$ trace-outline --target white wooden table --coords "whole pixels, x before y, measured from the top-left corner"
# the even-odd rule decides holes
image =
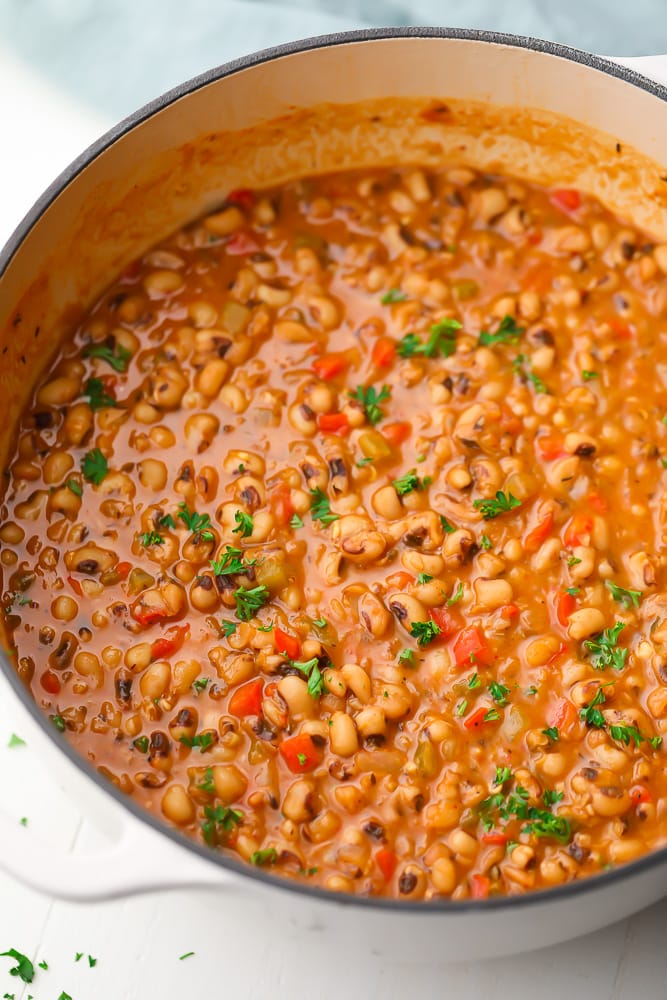
[[[16,999],[56,1000],[63,991],[75,1000],[194,1000],[225,997],[282,1000],[305,997],[398,1000],[407,997],[455,997],[459,1000],[561,1000],[568,998],[594,1000],[650,1000],[667,997],[667,900],[631,919],[580,940],[529,955],[481,963],[417,965],[411,961],[410,944],[390,962],[364,953],[361,916],[349,916],[360,923],[358,953],[339,953],[336,943],[317,931],[301,932],[284,922],[275,925],[258,897],[237,892],[174,892],[87,906],[65,903],[41,896],[0,874],[0,951],[14,948],[48,964],[48,970],[39,969],[31,987],[9,976],[10,960],[0,958],[0,994],[14,994]],[[0,46],[0,94],[13,96],[0,102],[0,244],[54,174],[109,124],[82,110],[35,78]],[[12,701],[0,702],[0,808],[10,816],[28,818],[27,834],[36,834],[55,846],[82,853],[94,847],[100,836],[85,822],[30,745],[8,748],[11,733],[27,736],[21,712]],[[97,959],[96,967],[89,967],[88,954]]]

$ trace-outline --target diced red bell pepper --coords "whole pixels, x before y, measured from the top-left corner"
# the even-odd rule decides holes
[[[242,718],[248,716],[260,716],[262,712],[263,681],[260,677],[243,685],[235,690],[229,701],[228,708],[229,713],[237,717]]]
[[[290,487],[286,484],[282,483],[272,493],[270,499],[270,504],[276,521],[280,527],[285,527],[289,522],[295,511],[292,503]]]
[[[564,439],[562,435],[558,434],[539,435],[534,441],[541,457],[546,461],[552,461],[567,454],[564,447]]]
[[[531,227],[526,234],[526,241],[532,246],[536,246],[540,244],[543,238],[543,232],[541,228],[537,227]],[[549,279],[543,291],[545,291],[549,287],[550,279],[550,274]],[[538,282],[535,278],[534,285]]]
[[[59,693],[61,689],[61,683],[54,671],[47,669],[40,675],[40,683],[43,689],[48,693],[54,695]]]
[[[590,544],[590,538],[593,527],[593,518],[582,512],[578,512],[574,514],[565,530],[564,539],[564,545],[568,548],[573,548],[579,546],[586,546]]]
[[[500,608],[500,614],[503,619],[511,621],[518,617],[520,613],[520,607],[513,603],[511,604],[505,605]]]
[[[455,639],[453,645],[453,650],[455,662],[458,667],[476,664],[487,666],[492,663],[494,656],[485,636],[477,626],[472,626],[463,629]]]
[[[252,190],[248,189],[235,189],[228,194],[226,200],[229,203],[235,204],[245,209],[249,209],[253,206],[254,200],[254,194]]]
[[[397,865],[397,859],[394,851],[387,847],[383,847],[376,853],[375,858],[380,869],[386,881],[390,881],[393,875]]]
[[[311,365],[316,375],[322,380],[326,381],[345,371],[349,366],[349,362],[346,356],[342,354],[326,354],[315,359]]]
[[[409,586],[413,584],[415,580],[414,576],[402,570],[398,570],[387,577],[385,581],[387,588],[394,590],[405,591]]]
[[[249,232],[244,230],[239,230],[231,236],[225,244],[225,252],[229,255],[246,255],[258,252],[260,248],[259,244]]]
[[[481,838],[483,843],[493,845],[506,845],[509,839],[508,835],[502,831],[492,830],[483,834]]]
[[[350,425],[347,415],[343,413],[331,413],[329,414],[319,414],[317,420],[319,430],[325,433],[335,433],[344,434],[350,431]]]
[[[440,630],[441,637],[446,639],[454,635],[458,627],[457,623],[445,607],[435,607],[430,610],[431,617]]]
[[[301,646],[300,641],[295,637],[285,632],[280,628],[276,626],[274,630],[275,643],[277,651],[282,653],[292,660],[297,660],[300,654]]]
[[[554,727],[558,729],[560,733],[565,734],[569,733],[574,725],[577,721],[577,711],[572,702],[565,698],[557,698],[548,708],[546,716],[550,727]]]
[[[601,514],[605,514],[608,509],[607,503],[597,492],[593,492],[588,495],[587,500],[589,504]]]
[[[121,581],[126,579],[130,572],[132,568],[132,563],[125,561],[119,562],[115,568],[119,578]]]
[[[549,658],[546,662],[546,666],[550,666],[554,664],[560,656],[567,652],[569,648],[567,643],[562,642],[559,647]]]
[[[81,597],[83,596],[83,592],[80,581],[72,576],[68,576],[67,579],[68,582],[76,594]]]
[[[632,339],[633,335],[633,330],[631,326],[616,316],[612,316],[607,321],[615,334],[619,339],[626,340]]]
[[[553,511],[549,511],[526,536],[524,543],[526,551],[532,553],[537,551],[550,533],[553,527]]]
[[[140,598],[131,609],[132,617],[143,627],[147,627],[169,617],[167,610],[163,608],[160,608],[144,605]]]
[[[387,424],[382,427],[382,434],[390,445],[395,448],[399,446],[409,438],[412,431],[412,424],[403,421]]]
[[[321,755],[310,734],[300,734],[283,741],[278,750],[292,773],[306,773],[313,770],[320,763]]]
[[[491,883],[489,877],[483,875],[476,874],[472,875],[470,880],[471,884],[471,896],[474,898],[486,898],[489,896]]]
[[[481,706],[464,719],[464,727],[470,731],[478,731],[484,726],[495,720],[487,719],[485,718],[490,709],[490,706]]]
[[[396,342],[391,338],[382,336],[375,341],[371,356],[373,364],[378,367],[389,367],[395,359],[396,355]]]
[[[551,193],[550,199],[555,206],[567,213],[577,212],[581,205],[581,196],[577,190],[569,189],[557,189]]]
[[[576,607],[576,598],[565,591],[559,591],[556,597],[556,615],[561,626],[566,627],[568,623],[569,616],[573,613]]]
[[[182,647],[190,626],[174,626],[167,630],[165,635],[155,640],[151,646],[151,659],[153,661],[167,658]]]
[[[637,806],[641,804],[652,803],[653,798],[648,788],[643,785],[639,784],[632,787],[629,792],[630,798],[634,806]]]

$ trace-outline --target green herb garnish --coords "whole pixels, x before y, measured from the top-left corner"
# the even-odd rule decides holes
[[[440,627],[434,621],[430,620],[425,622],[416,621],[411,623],[410,628],[410,633],[417,641],[419,646],[426,646],[438,636],[441,632]]]
[[[121,373],[127,370],[128,363],[132,356],[131,352],[120,344],[116,343],[113,348],[104,344],[96,345],[90,345],[84,349],[83,356],[86,357],[98,358],[106,362],[117,372]]]
[[[560,740],[560,736],[559,731],[557,727],[553,726],[554,727],[549,727],[542,730],[542,734],[543,734],[553,741],[556,742]]]
[[[250,589],[241,587],[236,590],[233,595],[236,603],[238,617],[243,621],[249,621],[259,609],[270,601],[270,594],[266,586],[261,585]]]
[[[613,628],[604,630],[599,636],[584,641],[584,648],[590,652],[590,663],[596,669],[602,670],[609,666],[616,670],[622,670],[626,661],[628,650],[617,645],[618,637],[625,627],[623,622],[616,622]]]
[[[108,473],[108,464],[107,460],[98,447],[87,452],[84,456],[81,463],[81,468],[85,479],[95,485],[99,485]]]
[[[192,533],[200,534],[202,540],[209,541],[216,539],[211,529],[210,515],[208,513],[200,514],[195,511],[191,512],[187,504],[184,500],[179,506],[177,516]]]
[[[307,661],[294,661],[290,660],[290,665],[296,669],[306,677],[308,681],[307,685],[308,693],[315,699],[320,698],[325,689],[324,681],[319,666],[319,661],[317,657],[314,657]]]
[[[192,749],[198,748],[201,754],[213,744],[213,734],[210,732],[203,732],[192,737],[182,736],[178,740],[185,746]]]
[[[387,292],[382,295],[380,301],[384,305],[391,304],[407,300],[408,295],[397,288],[390,288]]]
[[[289,523],[292,528],[296,530],[304,527],[304,522],[298,514],[294,513],[290,519]]]
[[[415,470],[411,470],[403,476],[392,481],[392,485],[400,496],[408,494],[411,492],[425,489],[430,484],[431,480],[427,477],[422,480],[417,475]]]
[[[88,402],[91,410],[95,411],[102,408],[119,406],[116,399],[106,391],[102,379],[94,377],[90,377],[87,381],[84,388],[84,395],[88,396]]]
[[[521,506],[521,501],[514,497],[511,493],[507,494],[499,490],[495,495],[495,499],[481,499],[474,501],[473,506],[481,511],[482,515],[485,520],[489,520],[495,518],[504,513],[508,512]]]
[[[625,608],[638,607],[642,598],[642,592],[637,590],[630,590],[622,587],[607,579],[604,584],[611,593],[613,599],[622,604]]]
[[[143,533],[140,537],[140,540],[143,547],[149,547],[162,545],[164,542],[164,538],[156,531]]]
[[[379,405],[390,398],[391,391],[389,386],[383,385],[379,394],[373,385],[366,388],[359,385],[355,391],[348,394],[363,406],[366,416],[370,423],[374,425],[384,418],[384,414]]]
[[[481,345],[490,346],[500,343],[507,343],[517,341],[525,329],[517,326],[515,321],[510,315],[505,315],[501,320],[499,326],[494,334],[484,330],[480,332],[478,343]]]
[[[456,332],[462,329],[461,323],[455,319],[445,318],[430,327],[428,339],[424,344],[416,334],[410,332],[402,338],[397,347],[397,351],[400,356],[407,358],[420,355],[430,358],[441,356],[446,358],[451,356],[456,348]]]
[[[272,865],[276,863],[278,859],[278,855],[276,849],[272,847],[265,849],[256,851],[251,854],[250,859],[251,864],[259,866],[268,865]]]
[[[0,957],[9,957],[16,961],[17,965],[9,969],[10,976],[18,977],[23,981],[30,984],[33,980],[35,973],[33,964],[28,957],[12,948],[3,953],[0,953]]]
[[[327,496],[318,488],[310,491],[312,499],[311,504],[311,518],[320,522],[323,526],[327,526],[333,522],[339,519],[340,515],[331,512],[330,502]]]
[[[494,681],[489,684],[489,691],[494,702],[500,706],[503,707],[508,704],[508,700],[507,696],[510,689],[504,685]]]
[[[201,825],[201,829],[205,841],[209,846],[213,846],[215,842],[216,836],[219,832],[227,833],[232,831],[234,827],[242,823],[243,817],[242,813],[229,807],[219,805],[215,807],[205,805],[204,812],[206,819]]]
[[[70,478],[66,482],[66,486],[75,496],[81,497],[83,493],[82,487],[79,482],[75,479]]]
[[[231,532],[235,534],[240,534],[243,539],[252,535],[254,525],[252,516],[244,512],[237,510],[235,513],[235,520],[237,527]]]

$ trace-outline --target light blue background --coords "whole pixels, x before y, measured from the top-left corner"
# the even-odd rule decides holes
[[[631,55],[667,53],[667,3],[663,0],[480,0],[292,0],[286,4],[255,0],[0,0],[0,42],[50,79],[91,106],[117,119],[178,83],[234,57],[295,38],[364,26],[411,25],[443,25],[489,29],[544,37],[602,54]]]

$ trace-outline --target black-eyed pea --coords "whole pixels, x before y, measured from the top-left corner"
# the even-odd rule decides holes
[[[118,667],[122,659],[122,652],[118,648],[111,646],[107,646],[102,649],[101,658],[107,667],[112,668],[112,669]]]
[[[199,721],[199,716],[197,710],[193,707],[187,706],[180,709],[175,717],[169,721],[168,727],[171,738],[176,744],[185,740],[191,740],[196,734]]]
[[[335,788],[334,795],[336,800],[339,805],[352,815],[358,813],[366,805],[367,797],[365,793],[358,787],[354,785],[349,784]]]
[[[422,553],[416,550],[408,550],[403,552],[401,558],[401,562],[404,568],[410,572],[416,575],[423,573],[433,577],[439,577],[443,572],[445,565],[443,557],[439,555],[426,553]]]
[[[608,520],[598,515],[593,517],[593,523],[590,542],[598,551],[605,551],[609,546],[609,527]]]
[[[317,705],[316,700],[310,695],[306,681],[301,677],[294,675],[289,675],[280,679],[277,685],[277,690],[287,706],[291,717],[298,720],[312,716]]]
[[[558,459],[547,465],[545,475],[547,482],[552,488],[560,493],[568,491],[574,481],[579,474],[580,460],[576,455],[570,456]]]
[[[335,328],[339,325],[340,319],[338,308],[332,299],[326,296],[320,295],[307,297],[306,301],[315,320],[326,330],[330,330]]]
[[[210,214],[203,220],[203,224],[206,230],[217,236],[229,236],[245,224],[245,217],[242,211],[234,205],[231,205],[218,212]]]
[[[448,567],[455,568],[464,564],[468,557],[472,548],[476,543],[473,533],[469,529],[463,528],[446,535],[444,539],[443,548],[443,554],[445,563]]]
[[[425,872],[417,864],[411,863],[404,866],[398,875],[398,886],[399,892],[403,898],[417,899],[422,898],[427,888],[427,880]]]
[[[341,668],[340,672],[343,679],[358,701],[365,705],[370,701],[372,688],[370,678],[366,671],[358,664],[349,662],[344,664]]]
[[[166,269],[157,269],[148,273],[143,279],[142,284],[144,289],[151,298],[158,298],[170,295],[182,288],[184,283],[184,279],[176,270]]]
[[[167,467],[163,461],[148,458],[141,461],[137,467],[140,482],[146,488],[155,491],[160,491],[164,489],[167,481]]]
[[[96,688],[101,687],[104,681],[104,671],[97,655],[86,651],[79,651],[74,658],[74,668],[80,675],[93,680]]]
[[[604,615],[598,608],[592,607],[584,607],[572,613],[568,618],[568,634],[570,638],[576,641],[588,638],[603,631],[606,625],[606,620]]]
[[[100,483],[94,486],[94,491],[102,496],[107,496],[114,494],[127,499],[133,499],[136,493],[136,487],[134,482],[130,476],[123,472],[109,471],[104,477]]]
[[[477,602],[480,607],[485,610],[495,610],[503,606],[511,603],[513,599],[513,589],[511,585],[507,580],[499,579],[491,579],[477,578],[474,583],[474,589]]]
[[[248,784],[247,777],[233,764],[215,764],[212,769],[216,794],[224,804],[228,804],[239,800],[245,794]]]
[[[333,390],[323,382],[313,381],[304,388],[303,392],[304,400],[313,412],[319,414],[324,414],[329,413],[335,408],[336,402],[336,396]]]
[[[535,856],[533,848],[525,844],[517,844],[510,853],[511,862],[520,869],[524,870],[533,864]]]
[[[329,730],[329,739],[332,752],[343,757],[350,757],[358,750],[359,746],[356,726],[353,719],[346,712],[334,712]]]
[[[258,284],[255,293],[258,300],[270,306],[279,307],[287,305],[292,301],[292,291],[288,288],[284,288],[262,282]],[[312,341],[312,333],[308,338]]]
[[[627,770],[629,762],[628,756],[621,749],[607,742],[603,742],[593,748],[593,755],[601,766],[617,774],[621,774]]]
[[[309,822],[304,830],[304,836],[313,843],[322,843],[332,837],[340,830],[342,823],[341,817],[335,811],[328,809],[324,809],[313,820]]]
[[[325,686],[328,692],[339,698],[344,698],[347,691],[347,686],[343,678],[341,670],[329,668],[324,670],[322,675]]]
[[[314,783],[309,779],[303,778],[295,781],[288,787],[283,800],[281,811],[285,817],[295,823],[303,823],[315,818],[319,809]]]
[[[179,408],[184,394],[188,387],[188,379],[176,365],[163,365],[158,368],[148,381],[149,401],[161,410],[174,410]]]
[[[129,647],[124,654],[124,662],[126,667],[133,672],[138,672],[143,670],[151,663],[151,643],[147,642],[142,642]]]
[[[72,598],[66,595],[61,595],[54,600],[51,605],[51,613],[56,620],[63,621],[71,621],[78,615],[78,603]]]
[[[504,559],[494,553],[482,551],[477,556],[476,565],[483,577],[489,579],[493,579],[504,573],[507,567]]]
[[[449,846],[457,858],[469,863],[479,852],[479,844],[476,838],[462,829],[459,828],[452,831],[447,840]]]
[[[132,412],[133,417],[138,423],[148,425],[154,424],[158,422],[161,416],[161,410],[156,406],[144,400],[140,400],[135,405]]]
[[[417,584],[412,588],[414,596],[424,605],[428,608],[441,606],[446,600],[448,596],[448,585],[444,579],[434,579],[421,584]]]
[[[667,716],[667,687],[659,687],[650,692],[647,699],[647,705],[650,712],[654,718],[661,719]]]
[[[234,481],[233,488],[234,495],[238,502],[242,503],[248,511],[253,512],[266,503],[266,488],[262,479],[256,476],[243,474]],[[234,514],[234,520],[236,520],[235,513]]]
[[[198,496],[205,502],[211,502],[216,498],[219,484],[219,476],[217,470],[212,466],[207,465],[200,468],[196,476],[195,485]]]
[[[229,652],[223,647],[214,647],[209,652],[209,657],[219,676],[231,686],[236,686],[256,675],[255,660],[251,653],[239,652],[230,656]]]
[[[220,427],[220,421],[216,416],[210,413],[198,413],[190,416],[185,422],[184,433],[186,442],[191,451],[202,453],[212,444]]]
[[[93,416],[90,407],[87,403],[78,403],[68,407],[63,424],[63,435],[68,443],[76,446],[80,445],[92,428],[93,424]]]
[[[646,551],[639,551],[630,554],[627,560],[629,574],[632,586],[642,591],[644,591],[656,585],[656,567]]]
[[[43,490],[37,490],[29,496],[27,500],[17,503],[14,509],[15,516],[20,520],[27,520],[36,521],[43,511],[44,507],[49,506],[49,494]],[[66,491],[74,495],[68,488]],[[59,489],[56,493],[62,493]],[[77,501],[80,498],[76,497]]]
[[[220,598],[218,592],[214,579],[211,573],[204,573],[195,577],[189,591],[189,599],[192,607],[201,612],[210,612],[218,607]]]
[[[458,877],[456,867],[453,861],[449,857],[443,856],[436,859],[432,864],[430,871],[431,881],[437,892],[448,895],[452,893],[457,885]]]
[[[149,665],[141,677],[139,684],[142,696],[152,701],[161,697],[169,688],[171,680],[171,668],[168,662],[164,661],[157,661]]]
[[[327,877],[325,884],[326,889],[332,892],[338,892],[347,894],[354,893],[355,885],[352,879],[342,875],[337,874]]]
[[[268,539],[275,526],[273,515],[267,511],[260,511],[253,515],[253,529],[248,539],[254,543],[259,543]]]
[[[580,458],[591,458],[595,456],[598,447],[596,439],[591,434],[583,434],[579,432],[570,432],[565,435],[564,444],[565,450],[571,455],[575,455]]]
[[[70,472],[74,465],[74,460],[71,453],[58,449],[53,451],[49,454],[44,462],[43,469],[43,477],[46,484],[51,485],[61,481]]]
[[[564,754],[558,751],[554,751],[543,756],[539,761],[538,766],[547,779],[556,779],[561,777],[564,773],[567,767],[567,759]]]
[[[387,633],[392,621],[390,614],[377,596],[368,591],[360,596],[357,607],[357,613],[360,622],[370,634],[377,638],[381,638]]]
[[[427,203],[432,197],[428,182],[423,171],[419,169],[412,171],[405,176],[405,184],[413,200],[418,203]]]
[[[306,403],[293,403],[288,410],[288,418],[291,425],[298,433],[307,437],[313,437],[317,430],[317,423],[315,414]]]
[[[74,571],[91,576],[110,570],[114,567],[118,560],[117,554],[109,549],[105,549],[91,542],[75,550],[69,551],[65,554],[65,565],[70,572]]]
[[[475,193],[472,198],[470,204],[470,212],[473,217],[478,219],[487,224],[495,218],[505,212],[509,206],[509,201],[506,193],[502,188],[496,187],[489,187]]]
[[[15,522],[11,521],[5,523],[0,529],[0,540],[11,545],[18,545],[25,538],[25,532],[23,528]]]
[[[597,783],[593,784],[591,788],[591,806],[597,815],[606,818],[610,818],[624,815],[632,808],[632,802],[627,791],[614,782],[610,773],[610,779],[605,780],[601,772]]]
[[[562,857],[555,855],[554,856],[543,858],[539,866],[540,876],[546,885],[556,885],[561,884],[569,880],[572,876],[570,866]],[[573,863],[573,859],[568,859]]]
[[[42,385],[37,392],[36,401],[39,406],[45,406],[62,407],[70,403],[80,394],[81,382],[80,376],[72,375],[63,375],[54,378]]]
[[[554,655],[560,649],[560,639],[554,635],[543,635],[528,642],[525,648],[524,654],[527,664],[532,667],[544,666]]]
[[[628,837],[626,836],[620,839],[612,840],[608,847],[608,852],[609,860],[614,864],[623,864],[634,860],[642,856],[646,853],[646,844],[639,838]]]
[[[223,470],[230,475],[236,475],[248,473],[254,476],[261,477],[265,474],[266,468],[266,464],[264,458],[260,455],[256,453],[240,449],[232,449],[226,453],[225,457],[222,464]]]
[[[193,683],[199,676],[201,672],[201,666],[198,660],[178,660],[173,668],[173,674],[172,689],[176,694],[181,695],[190,691]]]
[[[548,538],[541,546],[533,556],[531,560],[531,566],[534,571],[540,573],[555,565],[560,557],[561,543],[559,538]]]
[[[416,622],[425,623],[430,619],[426,608],[417,598],[398,592],[387,595],[387,606],[407,635],[412,635],[412,625]]]
[[[386,733],[386,717],[384,712],[381,707],[375,706],[366,706],[354,718],[355,724],[358,732],[363,739],[367,739],[375,737],[384,737]]]
[[[195,817],[195,807],[184,786],[180,784],[171,784],[166,790],[162,798],[161,807],[163,813],[167,819],[179,826],[186,826],[193,822]]]

